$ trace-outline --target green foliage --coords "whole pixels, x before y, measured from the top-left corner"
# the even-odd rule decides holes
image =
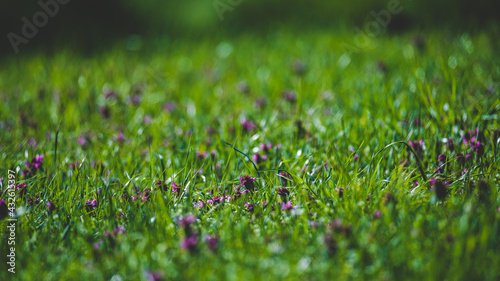
[[[15,170],[18,183],[26,183],[26,192],[17,194],[17,274],[0,271],[1,280],[149,280],[148,273],[157,272],[166,280],[499,280],[499,253],[500,216],[498,135],[500,102],[498,93],[500,68],[495,31],[455,36],[442,32],[426,33],[424,43],[414,44],[415,33],[372,38],[368,48],[357,48],[350,33],[340,30],[331,34],[321,31],[294,34],[285,30],[261,36],[246,34],[230,40],[216,37],[200,41],[159,39],[143,41],[140,53],[125,43],[93,57],[83,57],[64,50],[50,57],[39,53],[6,61],[0,71],[0,170],[5,190],[8,169]],[[36,155],[44,155],[43,164],[27,173],[25,162],[34,163]],[[245,174],[255,178],[255,191],[239,181]],[[182,242],[193,235],[198,242],[183,250]],[[0,244],[2,258],[8,249],[3,235]],[[210,237],[219,242],[210,250]],[[189,213],[195,217],[195,223],[187,222]],[[231,200],[216,200],[226,194]],[[273,144],[261,149],[260,144]]]

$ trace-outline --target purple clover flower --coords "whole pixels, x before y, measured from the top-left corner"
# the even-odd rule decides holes
[[[240,184],[244,186],[247,190],[252,191],[256,188],[255,187],[254,181],[257,179],[247,175],[246,176],[240,177]]]
[[[215,235],[208,235],[210,236],[206,236],[205,240],[208,246],[211,251],[215,251],[217,249],[219,241],[219,237]]]
[[[145,274],[148,280],[153,281],[159,281],[163,279],[163,278],[162,274],[158,271],[154,271],[156,272],[146,272],[146,274]]]
[[[181,226],[187,226],[192,224],[195,223],[196,219],[192,214],[187,214],[189,215],[179,218],[178,223]]]
[[[164,104],[163,109],[164,111],[171,112],[175,109],[175,104],[174,102],[171,102]]]
[[[284,203],[286,202],[282,202],[281,207],[282,210],[285,211],[289,211],[295,208],[292,204],[291,201],[287,201],[289,202]]]
[[[256,124],[246,119],[244,120],[243,120],[241,124],[243,128],[243,131],[246,133],[250,132],[257,128]]]
[[[49,201],[47,203],[47,207],[50,212],[54,211],[56,208],[55,204]]]
[[[296,99],[296,95],[294,91],[287,91],[283,93],[283,97],[290,103],[292,103],[292,104],[296,102],[297,98]]]
[[[248,212],[253,212],[254,208],[253,204],[248,202],[247,201],[244,205]]]
[[[254,161],[257,164],[259,164],[266,161],[267,159],[267,155],[262,155],[261,157],[261,155],[257,153],[252,156],[253,163]]]
[[[182,241],[181,246],[182,249],[192,251],[196,250],[197,243],[197,239],[195,235],[191,235],[191,236],[186,238]]]

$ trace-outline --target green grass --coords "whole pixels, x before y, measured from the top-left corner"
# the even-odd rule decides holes
[[[245,34],[233,39],[177,40],[146,40],[140,52],[127,51],[123,44],[89,57],[63,50],[49,57],[39,53],[8,59],[0,70],[0,174],[4,179],[2,189],[7,188],[8,169],[16,170],[16,181],[28,185],[17,197],[16,274],[8,273],[3,261],[0,280],[148,280],[147,272],[158,272],[164,280],[498,280],[500,276],[500,219],[498,131],[500,114],[498,41],[494,31],[472,34],[424,33],[425,49],[413,45],[414,32],[373,38],[373,47],[356,51],[344,47],[353,43],[352,34],[340,31],[331,33],[317,31],[300,34],[282,31],[262,36]],[[246,174],[256,178],[255,189],[236,198],[234,188]],[[475,129],[485,152],[482,156],[461,139]],[[44,155],[43,164],[30,175],[20,174],[35,155]],[[8,254],[6,219],[2,219],[1,260]],[[234,197],[211,207],[207,200],[225,193]],[[197,246],[182,250],[181,241],[194,234]],[[192,214],[197,220],[189,226],[181,226],[178,219]],[[146,203],[130,197],[151,188]],[[293,72],[298,60],[307,66],[304,75]],[[205,237],[219,237],[218,245],[211,251]],[[407,143],[423,140],[424,148],[413,150]],[[283,91],[294,90],[296,101],[284,99]],[[245,132],[242,121],[251,120],[257,127]],[[256,152],[268,158],[256,164],[250,160]],[[248,94],[237,90],[239,81],[247,81]],[[273,143],[273,148],[264,153],[258,144]],[[116,90],[117,98],[105,99],[105,91]],[[182,186],[178,195],[170,189],[173,182]],[[279,195],[277,189],[286,185],[290,194]],[[281,209],[286,200],[296,207],[291,210]],[[105,106],[110,112],[108,119],[99,110]],[[85,206],[85,201],[95,199],[96,207]],[[202,209],[193,205],[202,199],[206,204]],[[256,99],[265,99],[265,106],[256,106]],[[130,99],[137,94],[142,100],[136,104]],[[122,225],[125,231],[107,235]],[[169,103],[176,104],[171,111],[163,109]],[[445,155],[448,160],[440,163],[437,155]],[[455,149],[442,141],[450,138]],[[55,205],[55,209],[46,208],[49,201]],[[41,200],[29,204],[29,197]],[[459,154],[471,156],[463,161]]]

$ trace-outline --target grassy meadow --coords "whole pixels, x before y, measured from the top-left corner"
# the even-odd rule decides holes
[[[98,53],[86,54],[64,49],[49,55],[36,52],[3,60],[0,70],[0,174],[1,280],[463,280],[500,280],[500,158],[499,151],[500,125],[500,64],[498,31],[463,33],[405,31],[395,36],[384,35],[370,39],[370,45],[356,48],[352,32],[318,30],[296,33],[285,29],[260,35],[244,34],[230,38],[176,39],[165,37],[154,39],[130,38]],[[16,274],[4,270],[9,250],[6,227],[10,218],[16,218]],[[7,207],[10,191],[15,192],[16,212],[12,217]],[[11,173],[16,183],[8,190]]]

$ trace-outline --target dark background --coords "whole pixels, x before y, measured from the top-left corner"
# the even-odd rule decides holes
[[[350,30],[371,20],[370,11],[379,11],[386,8],[391,0],[377,1],[352,0],[348,1],[332,0],[311,0],[307,1],[289,0],[244,0],[231,11],[224,14],[225,19],[221,21],[214,7],[214,0],[145,0],[141,1],[123,0],[70,0],[68,4],[60,6],[60,10],[38,33],[28,44],[20,46],[21,55],[40,48],[53,52],[65,46],[85,53],[105,49],[110,43],[136,34],[146,38],[160,35],[172,38],[181,37],[201,38],[214,35],[233,36],[246,32],[264,33],[277,28],[299,29],[318,28],[328,29],[343,28]],[[465,0],[419,1],[400,0],[401,4],[404,8],[403,12],[391,19],[388,32],[399,32],[412,29],[423,30],[437,28],[443,28],[459,32],[496,27],[500,17],[500,1],[486,0],[467,1]],[[9,31],[21,35],[22,16],[32,20],[33,14],[41,9],[37,1],[15,0],[1,0],[0,5],[0,56],[13,55],[13,50],[7,37]],[[229,3],[233,0],[218,0],[224,3]]]

